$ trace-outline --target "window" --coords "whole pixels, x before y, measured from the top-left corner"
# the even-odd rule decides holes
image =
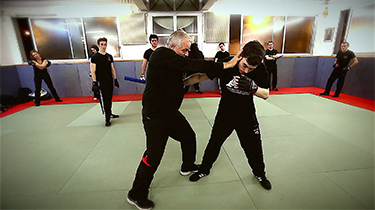
[[[85,53],[81,19],[31,19],[31,25],[33,30],[35,43],[37,50],[41,52],[42,55],[48,55],[48,59],[83,59],[86,57]]]
[[[349,27],[348,29],[347,40],[350,44],[349,48],[357,54],[374,55],[375,51],[374,35],[375,37],[374,14],[375,4],[373,3],[370,5],[353,8]]]
[[[286,53],[310,53],[311,39],[312,35],[313,25],[315,18],[313,17],[302,17],[266,16],[262,17],[252,16],[243,16],[243,36],[242,41],[243,45],[249,41],[256,39],[262,43],[266,48],[268,41],[273,40],[275,44],[274,48],[279,50],[279,52]]]
[[[152,33],[157,34],[159,38],[159,45],[165,45],[168,37],[172,33],[177,30],[181,28],[192,37],[196,43],[198,40],[198,25],[197,16],[153,16],[152,19]]]
[[[26,18],[17,18],[19,19],[15,19],[15,22],[18,26],[19,30],[17,34],[19,39],[20,40],[21,40],[20,44],[20,48],[24,50],[22,51],[21,52],[22,56],[24,61],[29,60],[31,60],[30,55],[30,51],[34,49],[32,36],[28,19]]]
[[[107,38],[107,49],[106,51],[114,57],[120,57],[119,44],[118,34],[117,29],[117,24],[116,17],[97,17],[93,18],[84,18],[84,25],[85,27],[87,44],[86,45],[87,49],[90,49],[90,45],[97,44],[97,39],[103,37]]]
[[[23,58],[25,61],[30,59],[29,53],[32,48],[40,52],[42,56],[48,57],[48,59],[87,59],[89,56],[91,44],[96,44],[97,39],[101,37],[106,37],[108,40],[107,52],[116,57],[120,56],[118,43],[117,24],[115,17],[105,17],[101,18],[74,18],[36,19],[29,19],[25,18],[15,19],[19,28],[20,45],[24,49]]]

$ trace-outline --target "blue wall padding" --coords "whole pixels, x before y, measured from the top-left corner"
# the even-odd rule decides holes
[[[293,77],[294,70],[295,58],[284,57],[282,58],[277,60],[278,72],[278,82],[277,87],[280,88],[292,87]]]
[[[18,95],[18,91],[21,86],[21,84],[17,70],[15,66],[9,66],[5,67],[1,67],[0,72],[0,80],[1,84],[0,95],[11,95],[16,96]]]
[[[314,86],[315,82],[315,78],[317,66],[318,57],[297,57],[295,60],[294,68],[293,73],[293,78],[292,87],[299,87]]]
[[[334,57],[283,57],[277,61],[278,67],[278,88],[299,87],[304,87],[313,86],[321,88],[325,88],[327,80],[333,70],[332,66],[335,59]],[[89,75],[89,63],[75,63],[55,64],[53,63],[48,69],[56,89],[61,97],[93,96],[91,89],[92,79]],[[375,76],[374,71],[374,57],[358,57],[359,64],[348,72],[342,93],[372,100],[375,100],[374,81]],[[12,95],[16,97],[21,87],[27,87],[34,91],[33,70],[31,66],[27,65],[18,65],[16,66],[6,66],[0,67],[0,82],[1,80],[0,91],[1,95]],[[120,85],[120,89],[114,89],[114,95],[125,94],[142,94],[145,88],[145,84],[130,82],[123,79],[126,76],[140,78],[142,61],[138,61],[115,61],[114,63]],[[200,82],[200,86],[202,91],[218,90],[217,79]],[[49,91],[49,90],[43,81],[42,87]],[[336,81],[332,87],[332,91],[336,90]],[[195,91],[191,86],[190,91]]]

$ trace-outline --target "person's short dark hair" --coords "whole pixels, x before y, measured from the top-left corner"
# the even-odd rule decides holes
[[[268,41],[268,44],[272,43],[273,44],[275,43],[272,41]]]
[[[246,58],[247,63],[250,65],[256,66],[260,64],[262,61],[265,55],[265,50],[263,46],[259,41],[255,40],[251,41],[250,41],[243,47],[243,51],[241,55],[244,58]]]
[[[100,37],[97,41],[98,46],[101,41],[105,41],[107,44],[107,38],[103,37],[101,39]]]
[[[158,41],[158,36],[155,34],[151,34],[149,37],[149,39],[150,43],[152,38],[156,38]]]
[[[342,44],[347,44],[349,48],[349,43],[347,41],[343,41],[345,42],[342,42]]]
[[[226,45],[222,42],[220,42],[218,46],[223,45],[225,46]]]
[[[99,49],[97,45],[93,44],[94,45],[91,45],[90,49],[93,48],[97,51],[99,51]]]

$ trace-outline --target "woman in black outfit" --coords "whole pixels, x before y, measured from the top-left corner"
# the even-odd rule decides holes
[[[59,97],[54,87],[50,76],[47,70],[47,68],[51,65],[50,61],[44,58],[42,58],[38,52],[34,50],[33,49],[30,53],[30,57],[33,59],[27,63],[30,63],[28,64],[33,66],[34,70],[34,74],[35,92],[35,106],[40,106],[40,94],[42,82],[42,80],[44,80],[51,92],[51,93],[55,99],[56,102],[62,102],[62,101]]]

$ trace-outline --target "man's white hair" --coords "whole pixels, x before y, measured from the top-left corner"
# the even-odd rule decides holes
[[[181,46],[182,40],[186,39],[190,41],[191,41],[191,37],[186,33],[184,31],[178,30],[174,32],[168,37],[166,45],[168,46],[166,47],[172,48],[176,47],[179,48]]]

